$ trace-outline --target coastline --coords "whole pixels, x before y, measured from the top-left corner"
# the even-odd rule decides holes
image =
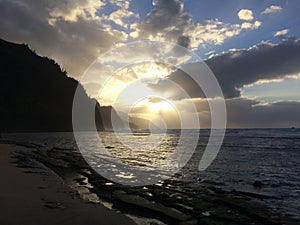
[[[116,225],[121,224],[126,224],[131,225],[135,224],[131,219],[122,214],[106,208],[100,204],[93,204],[86,201],[82,200],[78,194],[64,183],[60,177],[56,175],[53,171],[39,163],[35,162],[38,167],[21,166],[15,163],[14,157],[21,152],[25,153],[31,151],[31,149],[11,144],[4,144],[0,143],[0,162],[1,168],[0,173],[3,182],[0,186],[0,206],[1,210],[0,217],[0,224],[4,224],[17,225],[21,224],[26,225],[45,224],[43,225],[64,224],[82,225],[91,224],[112,224]]]
[[[38,145],[30,143],[21,143],[7,142],[7,145],[0,145],[2,151],[2,146],[6,146],[5,154],[11,153],[11,159],[6,155],[2,160],[10,170],[19,170],[19,175],[26,185],[30,181],[31,194],[34,194],[36,210],[23,205],[23,201],[19,202],[24,194],[16,185],[10,191],[12,197],[15,192],[21,198],[16,201],[1,197],[3,205],[10,202],[12,211],[23,211],[24,206],[27,212],[19,215],[21,221],[28,217],[32,221],[26,224],[37,224],[34,219],[37,213],[39,219],[50,222],[42,224],[60,224],[59,221],[65,224],[66,220],[71,219],[74,214],[80,216],[80,221],[76,220],[77,224],[97,224],[134,224],[133,221],[140,225],[183,224],[289,224],[299,224],[297,221],[285,215],[280,214],[252,201],[246,193],[228,192],[213,187],[198,189],[191,193],[170,186],[177,187],[186,185],[181,183],[175,183],[171,180],[145,187],[126,187],[113,183],[97,174],[88,166],[76,149],[67,149]],[[0,220],[1,224],[3,219],[9,220],[9,216],[15,220],[13,213],[7,213]],[[53,200],[41,197],[42,192],[52,194]],[[2,177],[8,176],[5,167],[2,171]],[[38,176],[38,181],[32,180],[34,176]],[[50,185],[42,185],[38,182],[44,182]],[[53,222],[53,217],[57,218],[58,222]],[[87,223],[84,218],[92,221]],[[259,198],[265,196],[255,196]],[[46,220],[49,215],[50,219]]]

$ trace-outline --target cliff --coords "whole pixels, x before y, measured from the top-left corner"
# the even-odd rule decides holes
[[[88,97],[83,88],[75,79],[69,77],[54,60],[44,57],[39,56],[26,45],[22,44],[15,44],[0,39],[0,60],[1,64],[0,73],[0,132],[41,132],[72,131],[72,106],[74,94],[78,85],[80,92],[89,104],[95,104],[95,100]],[[100,112],[100,105],[96,102],[95,115],[97,128],[102,131],[103,125]],[[89,131],[89,124],[84,129]]]

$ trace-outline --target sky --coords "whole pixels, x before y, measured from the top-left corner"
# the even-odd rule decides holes
[[[82,81],[83,74],[96,59],[105,53],[125,44],[141,40],[161,41],[174,43],[193,51],[209,66],[219,83],[225,99],[228,119],[228,127],[300,127],[300,18],[300,3],[295,0],[233,0],[227,1],[211,0],[40,0],[0,0],[0,38],[19,43],[26,43],[40,55],[54,58],[62,67],[68,71],[68,75]],[[137,79],[145,79],[145,74],[150,77],[155,75],[156,80],[154,84],[146,80],[139,89],[144,90],[146,94],[160,94],[170,100],[172,107],[161,100],[141,100],[131,112],[136,116],[153,119],[156,114],[167,117],[175,113],[174,108],[178,108],[185,119],[190,117],[186,104],[187,98],[166,85],[167,80],[185,86],[192,102],[196,104],[203,127],[209,127],[209,111],[205,97],[186,76],[182,71],[158,64],[146,64],[123,69],[116,74],[118,78],[105,89],[104,94],[99,100],[102,105],[109,104],[121,90]],[[93,97],[95,86],[89,94]],[[196,68],[195,64],[190,64],[191,69]],[[93,86],[92,82],[86,85]]]

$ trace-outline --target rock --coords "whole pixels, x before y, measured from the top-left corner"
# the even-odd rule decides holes
[[[253,184],[253,186],[257,188],[260,188],[265,185],[260,181],[255,181]]]
[[[43,205],[45,208],[54,209],[61,209],[61,210],[65,209],[65,206],[64,206],[60,203],[59,202],[45,201]]]
[[[210,212],[208,211],[204,212],[202,212],[202,215],[208,217],[210,216]]]
[[[191,216],[187,215],[182,212],[170,207],[168,207],[156,202],[150,201],[142,197],[135,195],[130,195],[125,192],[121,191],[115,191],[113,195],[114,197],[115,198],[126,203],[127,203],[140,207],[156,212],[158,212],[173,219],[181,221],[185,221],[191,219]]]

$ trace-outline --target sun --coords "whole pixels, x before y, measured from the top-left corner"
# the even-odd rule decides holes
[[[173,111],[174,109],[174,107],[171,102],[164,100],[163,100],[159,102],[151,102],[149,103],[149,107],[152,113],[158,113],[164,111]]]

